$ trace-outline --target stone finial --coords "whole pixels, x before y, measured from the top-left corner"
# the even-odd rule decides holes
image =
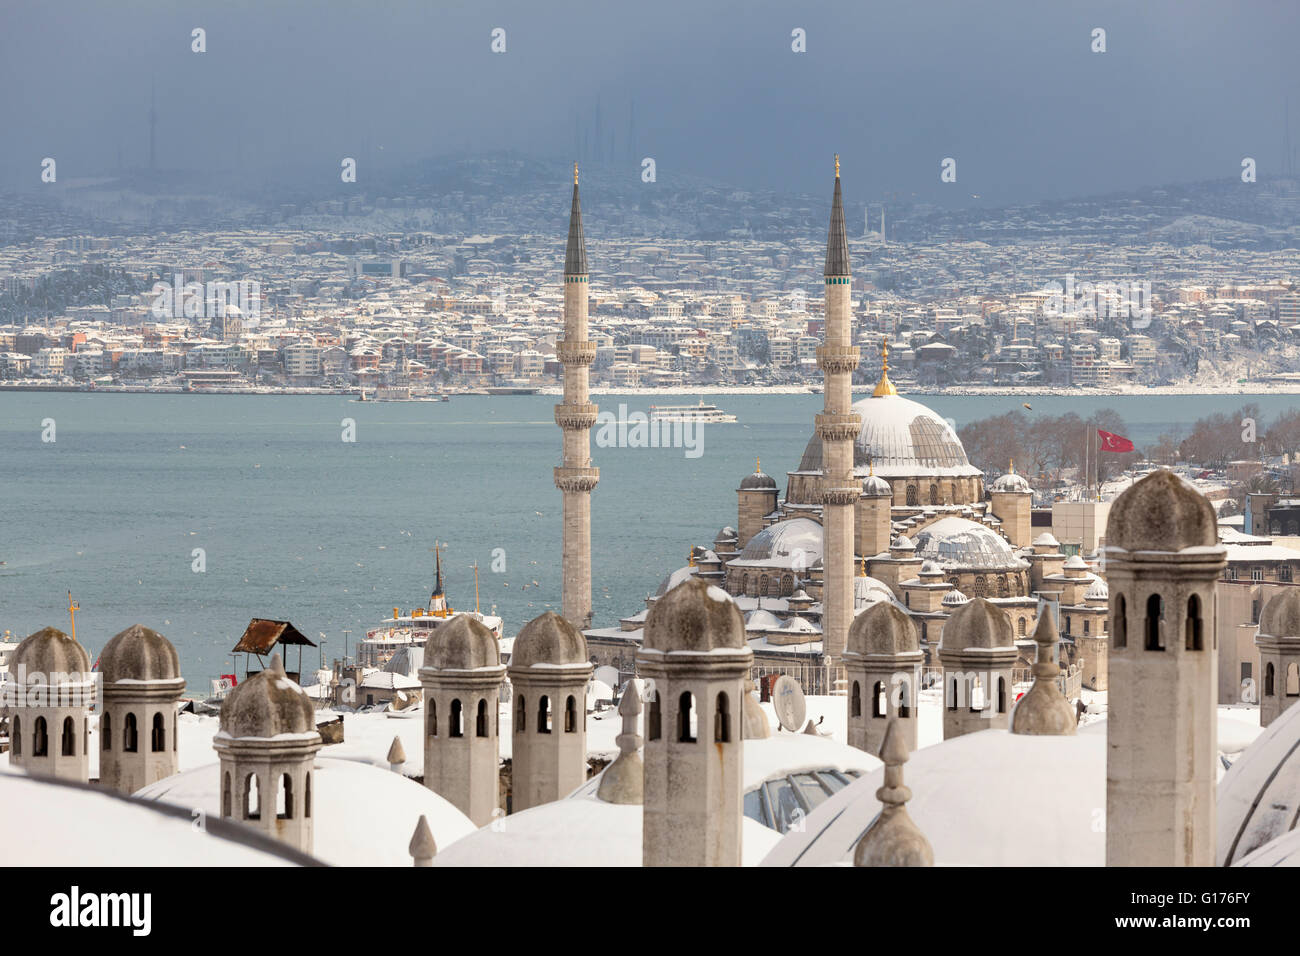
[[[766,714],[754,695],[757,691],[757,684],[750,678],[746,683],[746,691],[742,700],[742,733],[743,739],[763,739],[771,736],[771,726]]]
[[[432,861],[437,852],[436,844],[427,820],[427,816],[421,813],[407,850],[412,857],[414,867],[428,867],[432,865]]]
[[[1057,684],[1061,669],[1055,659],[1059,636],[1051,611],[1045,608],[1036,623],[1033,639],[1037,645],[1036,660],[1032,669],[1034,681],[1030,689],[1015,707],[1011,722],[1011,732],[1015,734],[1034,735],[1075,735],[1077,727],[1077,717]]]
[[[395,735],[387,755],[387,760],[392,771],[400,773],[402,765],[406,762],[407,758],[400,736]]]
[[[887,725],[880,753],[885,766],[883,786],[876,790],[876,796],[882,805],[882,810],[858,843],[854,855],[854,865],[862,867],[896,867],[933,866],[933,848],[908,814],[905,805],[911,797],[911,790],[904,785],[902,766],[910,758],[897,719],[891,719]]]
[[[638,728],[638,720],[642,710],[641,693],[636,680],[629,680],[618,705],[618,712],[622,719],[622,731],[615,739],[621,753],[602,775],[597,796],[602,801],[615,804],[642,804],[644,787],[644,767],[639,751],[642,741]]]

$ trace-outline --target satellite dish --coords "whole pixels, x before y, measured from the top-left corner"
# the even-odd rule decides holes
[[[788,675],[781,675],[772,687],[773,706],[782,729],[796,733],[802,728],[806,714],[806,700],[798,681]]]

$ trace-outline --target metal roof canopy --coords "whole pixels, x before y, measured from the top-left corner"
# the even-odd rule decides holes
[[[287,674],[296,682],[300,678],[301,664],[301,646],[318,646],[308,639],[289,622],[257,618],[253,618],[238,643],[232,650],[232,654],[243,653],[259,656],[259,660],[277,644],[288,646],[299,645],[298,671],[289,671],[286,665]],[[246,678],[253,676],[246,658],[245,669]]]

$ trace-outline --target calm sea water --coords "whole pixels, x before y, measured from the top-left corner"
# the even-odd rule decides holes
[[[346,628],[352,640],[389,613],[426,603],[431,588],[433,540],[446,541],[445,583],[454,607],[474,606],[472,563],[479,563],[482,608],[502,614],[507,634],[560,600],[560,495],[551,482],[561,443],[549,396],[461,397],[446,403],[357,403],[341,397],[107,395],[0,393],[0,562],[0,628],[21,637],[47,624],[68,629],[67,590],[78,601],[77,634],[94,657],[110,636],[137,621],[161,631],[177,645],[191,689],[206,691],[208,679],[231,669],[229,652],[253,615],[290,620],[309,637],[326,634],[325,658],[341,655]],[[822,398],[811,395],[718,396],[715,403],[739,416],[739,424],[705,427],[703,455],[688,459],[680,449],[593,448],[602,479],[593,496],[593,583],[596,624],[605,626],[638,609],[667,573],[685,563],[689,543],[710,543],[719,527],[735,522],[735,487],[760,455],[766,471],[777,476],[797,465]],[[915,397],[960,423],[1018,408],[1026,400],[1042,415],[1115,407],[1138,443],[1204,415],[1257,401],[1267,417],[1297,404],[1296,396]],[[641,396],[597,396],[602,408],[646,410],[655,399]],[[356,442],[341,441],[343,418],[356,419]],[[42,419],[55,420],[56,442],[41,442]],[[492,573],[493,551],[504,549],[505,571]],[[192,571],[195,548],[205,551],[206,571]],[[307,651],[303,669],[318,662],[319,652]]]

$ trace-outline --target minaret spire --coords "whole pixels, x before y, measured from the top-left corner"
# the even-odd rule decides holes
[[[898,394],[897,390],[888,377],[888,345],[887,338],[882,337],[881,346],[882,374],[879,381],[873,393],[873,397],[889,396]]]
[[[852,408],[851,375],[859,362],[859,350],[852,345],[850,270],[842,197],[838,154],[824,274],[825,332],[823,345],[817,349],[818,363],[824,374],[824,410],[815,419],[815,432],[822,442],[822,513],[825,550],[823,609],[824,655],[832,666],[839,665],[845,650],[854,607],[855,508],[862,491],[861,482],[854,479],[854,443],[861,429],[861,418]]]
[[[563,367],[563,403],[555,405],[555,419],[563,433],[563,460],[554,472],[555,485],[562,491],[562,614],[575,628],[589,627],[592,613],[590,535],[590,494],[599,480],[599,471],[591,465],[589,432],[597,417],[597,406],[589,402],[589,367],[595,356],[595,346],[588,340],[588,268],[578,186],[578,166],[575,161],[571,211],[564,267],[564,332],[557,344],[557,356]]]

